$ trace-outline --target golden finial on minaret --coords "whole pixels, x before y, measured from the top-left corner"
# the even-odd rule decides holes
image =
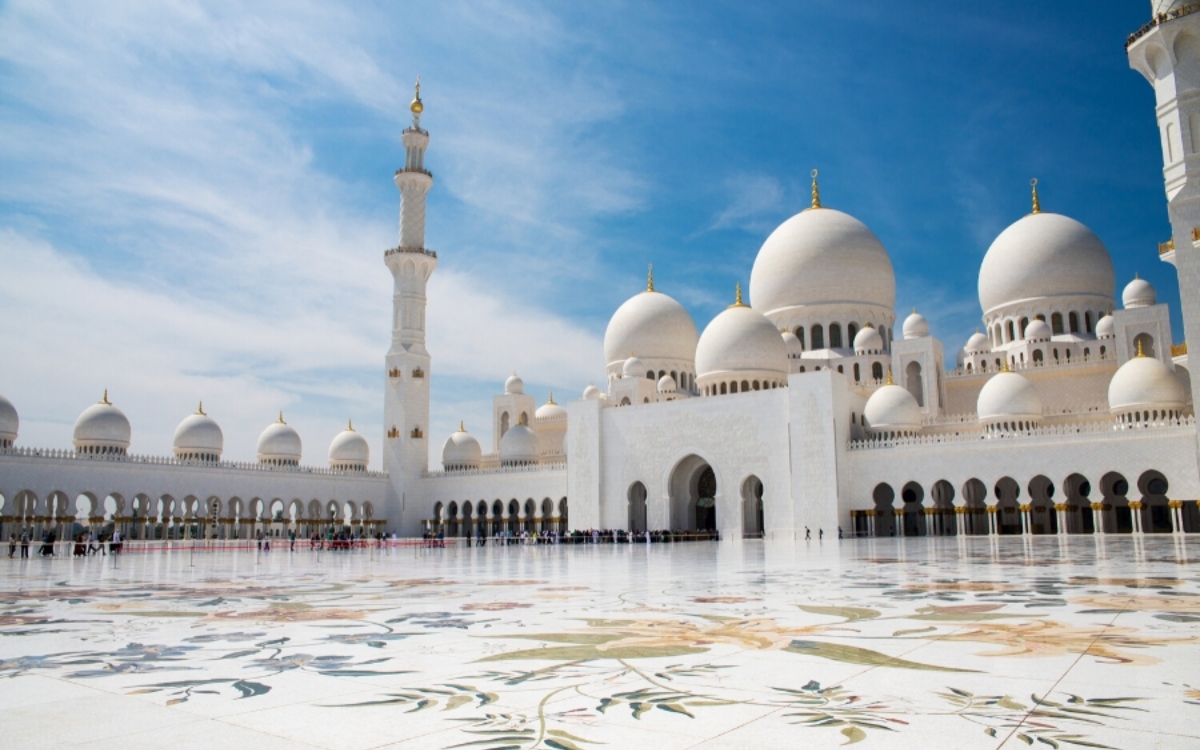
[[[282,410],[280,410],[278,419],[277,423],[282,424],[287,424],[284,420],[284,418]]]
[[[1030,182],[1032,194],[1032,214],[1040,214],[1040,204],[1037,186],[1038,182],[1037,178],[1033,178]]]
[[[420,76],[418,76],[415,85],[415,93],[414,98],[410,104],[410,111],[415,115],[419,116],[423,111],[423,104],[420,97]]]
[[[811,172],[812,184],[812,197],[811,208],[817,209],[822,207],[821,206],[819,195],[818,176],[818,170],[814,168]]]
[[[198,408],[196,414],[198,415],[207,416],[203,408],[203,404],[202,399],[199,403]]]
[[[654,292],[655,290],[654,286],[653,269],[653,263],[649,264],[648,263],[647,283],[647,292]]]
[[[105,388],[102,399],[99,403],[107,405],[111,405],[108,395],[108,390]]]
[[[885,384],[890,386],[895,384],[891,367],[889,367],[887,373],[887,378]]]

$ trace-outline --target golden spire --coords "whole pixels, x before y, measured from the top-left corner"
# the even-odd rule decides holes
[[[1143,350],[1143,345],[1140,336],[1136,341],[1136,353],[1135,358],[1140,358],[1146,356]]]
[[[203,408],[203,404],[202,399],[199,403],[198,408],[196,414],[199,415],[206,415],[206,414]]]
[[[1037,187],[1038,182],[1037,178],[1033,178],[1030,182],[1032,193],[1032,214],[1036,214],[1040,213],[1040,204]]]
[[[99,403],[107,405],[111,405],[108,395],[108,390],[105,388],[102,399]]]
[[[460,420],[460,427],[458,431],[461,432],[466,432],[465,427],[465,422],[462,420]]]
[[[283,424],[287,424],[284,420],[283,413],[281,409],[279,413],[278,422],[276,423]]]
[[[890,386],[895,384],[891,367],[889,367],[887,373],[886,385]]]
[[[347,431],[354,431],[352,419],[348,419],[348,424]]]
[[[420,97],[420,76],[418,76],[415,85],[415,93],[414,98],[410,104],[410,111],[415,115],[420,115],[423,111],[423,104]]]
[[[735,303],[729,307],[731,308],[738,307],[746,307],[743,301],[742,294],[742,289],[739,281],[735,287]]]
[[[654,292],[655,290],[654,286],[653,269],[653,264],[648,264],[647,283],[647,292]]]
[[[547,404],[551,405],[555,405],[555,402],[553,397],[553,393],[551,390],[549,393]]]
[[[822,207],[821,206],[819,195],[818,176],[818,170],[814,168],[811,172],[812,184],[812,197],[811,208],[817,209]]]
[[[1008,357],[1003,357],[1001,365],[1001,372],[1011,372],[1009,365]]]

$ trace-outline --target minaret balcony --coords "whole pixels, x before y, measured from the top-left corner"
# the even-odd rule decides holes
[[[425,169],[415,168],[402,168],[396,170],[395,175],[398,176],[407,173],[412,173],[421,174],[431,178],[433,177],[433,173]]]
[[[385,250],[384,256],[386,257],[398,254],[420,254],[435,259],[437,258],[437,252],[418,247],[405,247],[401,246]]]
[[[1200,2],[1188,4],[1158,15],[1128,37],[1125,45],[1126,50],[1138,40],[1160,25],[1195,13],[1200,12]]]

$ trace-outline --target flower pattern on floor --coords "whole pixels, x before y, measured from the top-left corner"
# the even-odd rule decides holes
[[[956,747],[996,747],[1007,741],[1056,747],[1128,747],[1142,732],[1163,748],[1200,744],[1200,694],[1193,671],[1199,644],[1200,582],[1189,561],[1200,554],[1200,538],[1070,538],[1062,539],[914,539],[785,544],[766,543],[458,549],[329,554],[269,552],[127,555],[112,559],[7,561],[0,598],[0,675],[13,691],[42,676],[324,748],[350,745],[305,731],[304,723],[350,723],[371,732],[371,746],[585,749],[604,743],[625,747],[793,747],[800,743],[903,747],[935,735]]]

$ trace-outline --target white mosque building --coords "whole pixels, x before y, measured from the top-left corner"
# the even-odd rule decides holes
[[[1200,452],[1192,398],[1200,372],[1190,371],[1186,343],[1174,347],[1168,311],[1147,281],[1134,278],[1116,300],[1113,264],[1103,241],[1078,220],[1041,209],[1034,181],[1030,211],[996,237],[981,264],[978,286],[983,323],[958,354],[956,369],[946,370],[943,346],[916,310],[905,317],[896,336],[895,277],[886,248],[861,220],[822,204],[814,171],[812,205],[784,222],[765,239],[751,271],[749,289],[699,332],[688,311],[652,281],[614,312],[604,338],[605,373],[574,402],[536,404],[515,373],[495,398],[490,447],[462,429],[446,438],[440,470],[428,467],[431,355],[425,346],[426,285],[439,260],[424,244],[425,197],[434,180],[424,161],[430,135],[419,126],[423,107],[418,90],[404,137],[405,164],[394,176],[401,195],[400,238],[383,257],[394,278],[393,338],[385,359],[383,472],[368,472],[369,442],[350,426],[331,441],[328,468],[300,466],[300,435],[281,418],[261,433],[257,463],[224,462],[222,429],[200,408],[179,424],[171,456],[130,456],[131,423],[106,396],[78,417],[72,449],[39,449],[20,445],[17,409],[0,395],[0,530],[70,528],[83,497],[93,524],[113,523],[132,539],[170,536],[185,528],[227,537],[295,529],[300,535],[335,524],[366,532],[474,534],[479,530],[618,529],[718,530],[723,537],[801,538],[804,534],[907,535],[1200,533]],[[1152,20],[1127,41],[1128,60],[1154,87],[1172,237],[1158,248],[1159,257],[1178,269],[1183,322],[1188,332],[1200,331],[1200,4],[1157,0]]]

